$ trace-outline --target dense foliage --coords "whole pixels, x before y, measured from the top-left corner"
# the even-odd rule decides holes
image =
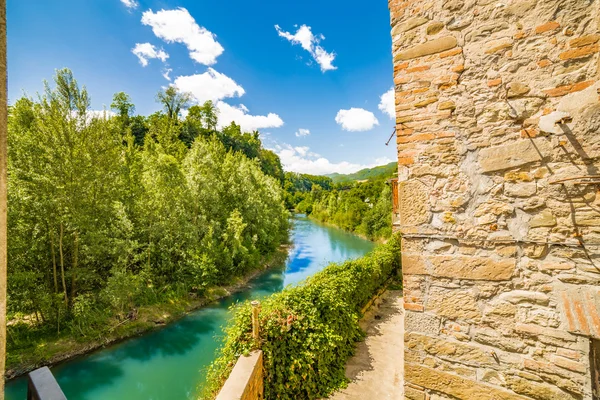
[[[284,176],[284,185],[286,206],[290,209],[294,209],[306,196],[310,192],[315,188],[315,190],[331,190],[333,186],[331,178],[324,176],[320,176],[290,172],[286,172]]]
[[[355,173],[347,174],[339,174],[337,173],[326,175],[331,178],[334,183],[346,183],[354,181],[360,181],[391,178],[397,174],[398,167],[397,162],[388,163],[390,164],[360,170]]]
[[[285,210],[282,186],[283,174],[278,156],[262,147],[257,133],[244,133],[233,123],[221,131],[217,131],[215,107],[210,103],[191,106],[185,119],[181,119],[179,111],[190,105],[190,97],[170,87],[156,97],[165,110],[146,117],[134,114],[134,105],[125,93],[116,93],[112,106],[114,113],[90,111],[90,99],[85,88],[80,88],[68,69],[57,71],[54,88],[46,83],[44,92],[35,99],[23,97],[10,107],[9,126],[9,314],[16,322],[9,327],[8,342],[9,352],[16,353],[20,347],[35,346],[30,334],[33,329],[46,335],[62,332],[83,336],[106,329],[108,319],[123,319],[139,306],[167,301],[193,292],[197,295],[210,286],[224,283],[257,267],[277,249],[286,236],[289,213]]]
[[[400,269],[400,245],[398,237],[394,237],[386,245],[381,245],[370,254],[360,259],[348,261],[342,264],[332,264],[322,271],[311,277],[300,286],[287,288],[282,292],[275,294],[263,301],[260,315],[261,337],[258,346],[263,350],[265,379],[265,399],[309,399],[326,398],[331,392],[345,385],[345,362],[353,352],[355,344],[363,335],[358,323],[361,309],[381,286]],[[208,376],[209,382],[204,393],[205,398],[214,397],[228,376],[238,357],[257,347],[251,336],[251,305],[247,302],[236,308],[233,318],[226,330],[227,335],[218,357],[212,365]]]
[[[286,207],[295,209],[297,212],[304,213],[317,220],[334,225],[346,230],[366,237],[371,240],[386,239],[392,234],[392,195],[390,185],[383,178],[364,182],[355,181],[351,182],[334,184],[330,178],[321,176],[314,176],[301,174],[285,173]]]

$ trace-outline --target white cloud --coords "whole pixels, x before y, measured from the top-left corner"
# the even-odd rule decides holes
[[[378,166],[385,165],[395,161],[398,161],[396,160],[391,159],[388,157],[382,157],[375,159],[375,164]]]
[[[171,74],[172,70],[171,68],[167,68],[163,70],[162,75],[166,80],[171,81],[170,72]]]
[[[117,116],[117,115],[114,111],[107,109],[103,110],[87,110],[86,115],[88,120],[94,118],[110,119],[111,118]]]
[[[206,73],[187,76],[179,76],[174,81],[174,85],[181,91],[191,93],[200,104],[208,100],[216,101],[237,96],[241,97],[246,91],[232,79],[225,75],[216,71],[209,67]]]
[[[304,129],[300,128],[295,134],[296,137],[304,137],[310,135],[310,130],[308,129]]]
[[[149,43],[142,43],[144,44],[137,43],[133,49],[132,48],[132,53],[137,56],[142,66],[148,66],[148,60],[156,58],[164,62],[170,57],[166,52],[161,49],[157,49],[156,47]]]
[[[218,112],[218,127],[221,128],[229,125],[232,121],[241,126],[242,131],[249,132],[264,128],[277,128],[283,126],[284,122],[277,114],[271,113],[265,116],[261,115],[252,115],[248,114],[249,110],[243,105],[233,106],[222,101],[218,101],[216,105]]]
[[[370,168],[391,162],[388,158],[378,158],[373,164],[365,165],[344,161],[337,163],[332,162],[316,153],[310,152],[309,147],[294,147],[288,144],[282,145],[275,145],[274,151],[278,154],[280,158],[285,170],[294,172],[318,175],[324,175],[334,173],[340,173],[345,174],[352,173],[365,168]]]
[[[90,109],[85,111],[85,121],[81,121],[84,125],[88,125],[95,119],[109,119],[118,115],[110,109],[96,110],[92,110]],[[79,120],[80,116],[79,111],[71,111],[71,117],[75,119]]]
[[[315,39],[310,27],[303,25],[297,30],[296,34],[292,35],[291,33],[283,31],[279,25],[274,25],[277,31],[279,36],[286,39],[294,44],[300,44],[306,51],[313,52],[313,42]]]
[[[151,27],[155,35],[168,43],[178,42],[186,45],[190,53],[190,57],[195,61],[201,64],[208,65],[212,65],[216,63],[217,57],[223,53],[224,49],[216,40],[216,36],[205,28],[198,25],[195,20],[185,8],[179,8],[175,10],[162,10],[155,13],[151,10],[144,12],[142,18],[142,23]]]
[[[361,108],[352,108],[348,110],[340,110],[336,116],[335,120],[344,130],[351,131],[367,131],[372,129],[375,125],[379,125],[379,122],[373,113]]]
[[[305,147],[295,147],[294,150],[299,154],[302,156],[306,156],[307,152],[309,151],[309,147],[303,146]]]
[[[380,97],[380,103],[378,107],[383,113],[388,115],[391,119],[395,119],[395,92],[393,87],[392,87]]]
[[[308,51],[320,66],[323,73],[324,72],[337,69],[337,67],[333,66],[333,62],[336,56],[334,52],[329,53],[319,45],[320,41],[326,39],[322,34],[317,36],[313,35],[310,27],[306,25],[303,25],[298,28],[295,34],[283,31],[279,25],[274,25],[277,31],[279,36],[285,38],[293,44],[300,44],[304,50]]]
[[[136,0],[121,0],[122,3],[129,9],[133,9],[137,8],[139,4],[138,3]]]
[[[313,56],[319,65],[320,65],[323,72],[330,70],[335,70],[338,68],[332,65],[335,58],[335,53],[329,53],[325,51],[322,47],[317,45],[314,52]]]

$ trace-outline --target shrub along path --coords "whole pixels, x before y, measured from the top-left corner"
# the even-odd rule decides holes
[[[367,332],[367,336],[363,342],[358,343],[355,355],[349,359],[346,365],[346,375],[351,381],[346,389],[340,391],[331,396],[331,400],[378,399],[403,399],[403,350],[404,322],[402,292],[398,290],[389,290],[382,295],[365,315],[361,322],[361,327]]]

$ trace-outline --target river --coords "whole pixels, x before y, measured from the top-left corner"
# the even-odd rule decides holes
[[[222,328],[230,317],[229,308],[232,304],[249,299],[259,299],[281,290],[289,284],[296,284],[325,267],[330,262],[339,262],[362,256],[374,247],[373,243],[335,228],[328,227],[299,216],[294,221],[291,236],[293,243],[285,264],[271,268],[251,281],[246,289],[203,308],[163,328],[55,366],[52,370],[65,394],[69,400],[123,399],[174,400],[195,399],[198,388],[204,381],[206,368],[211,362],[222,339]],[[7,400],[26,400],[26,378],[19,378],[7,383],[5,394]]]

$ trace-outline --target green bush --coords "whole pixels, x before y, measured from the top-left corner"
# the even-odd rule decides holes
[[[263,301],[260,315],[261,337],[260,346],[264,354],[265,384],[265,398],[270,399],[314,399],[326,397],[333,391],[346,385],[345,363],[354,350],[355,343],[364,336],[358,324],[361,309],[381,286],[400,268],[400,237],[394,237],[386,244],[380,246],[363,258],[339,264],[333,264],[306,280],[301,286],[289,287]],[[255,347],[251,334],[251,305],[247,302],[236,307],[233,318],[226,330],[226,338],[217,358],[208,371],[208,382],[203,392],[203,398],[211,398],[215,396],[230,373],[238,357],[251,351]]]

